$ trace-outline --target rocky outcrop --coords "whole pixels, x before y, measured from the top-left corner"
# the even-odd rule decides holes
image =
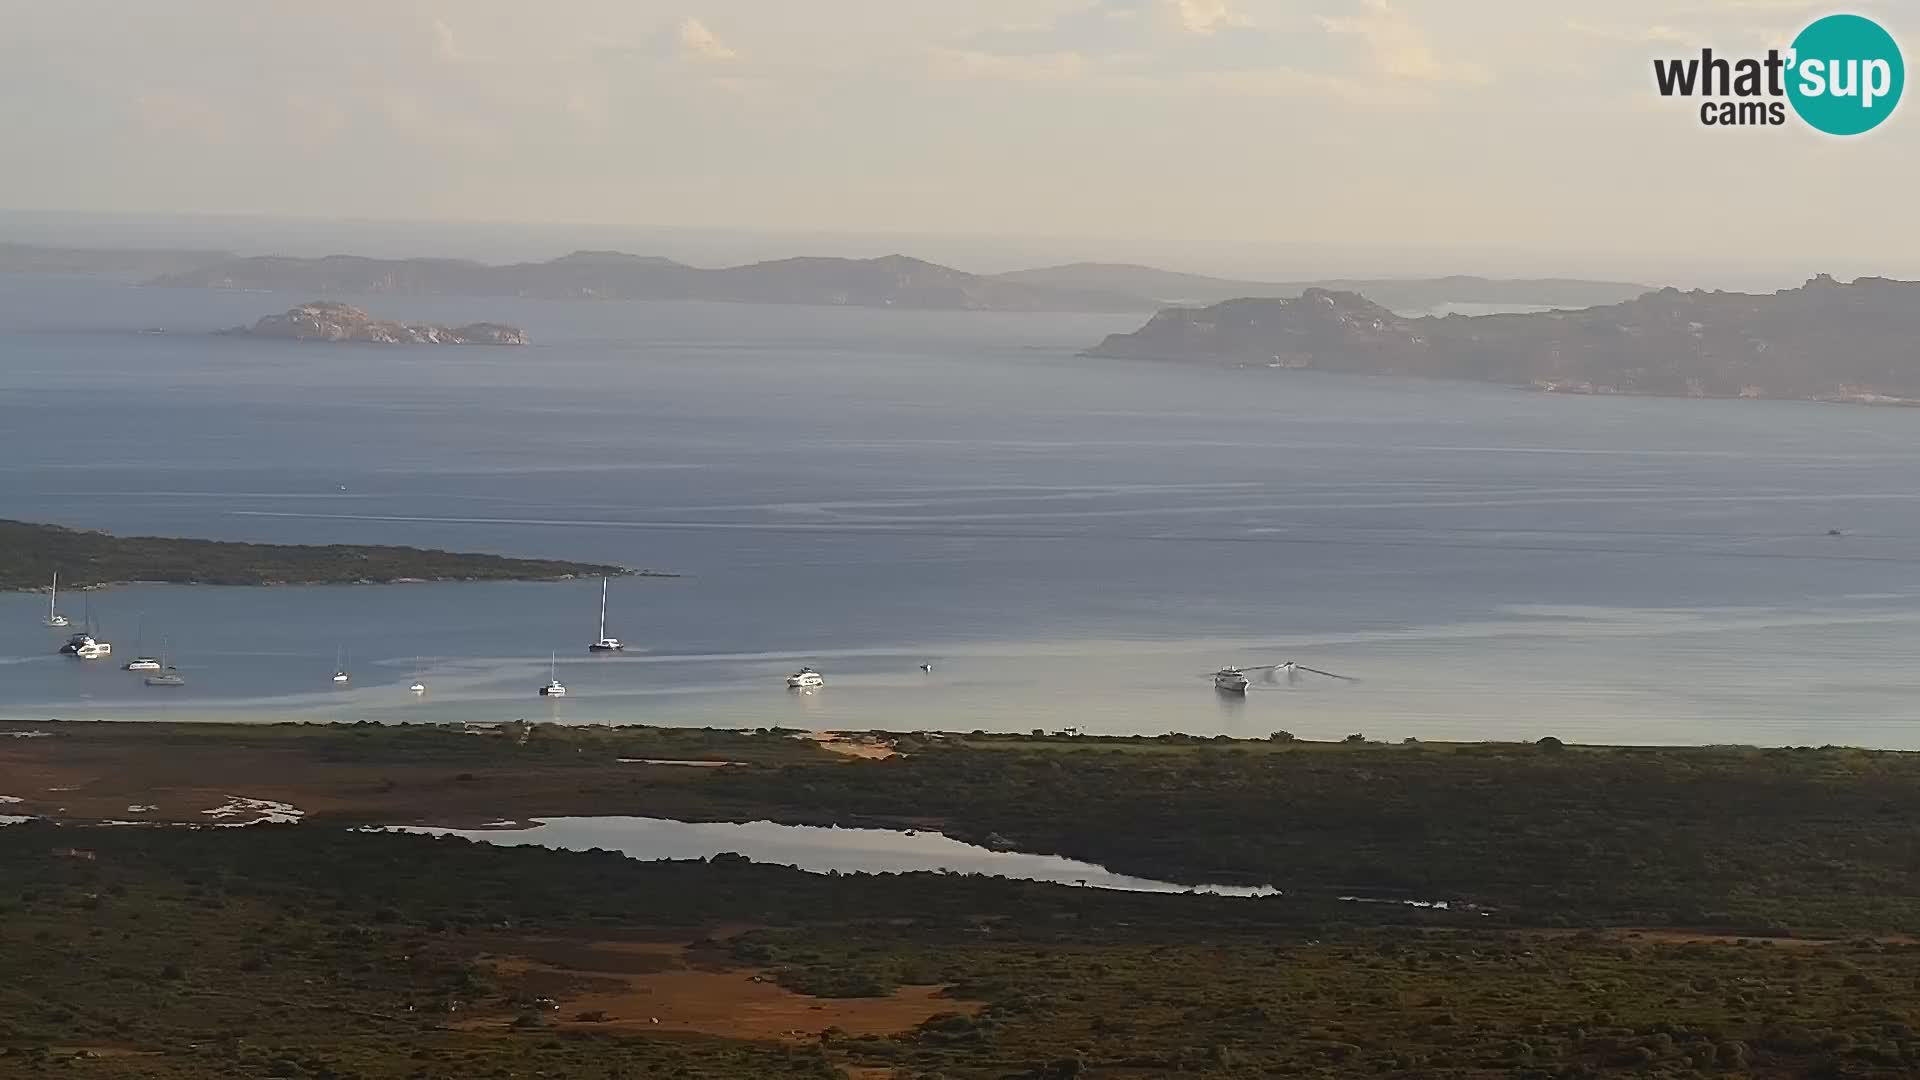
[[[1310,290],[1297,299],[1233,299],[1203,309],[1165,309],[1137,331],[1109,336],[1090,355],[1496,381],[1555,391],[1709,397],[1761,397],[1904,403],[1920,400],[1920,283],[1867,277],[1844,285],[1823,274],[1800,287],[1765,295],[1662,289],[1619,304],[1577,310],[1522,314],[1403,318],[1355,293]]]
[[[526,345],[526,335],[516,327],[486,321],[457,327],[373,319],[363,310],[342,303],[321,301],[303,304],[280,314],[263,317],[251,327],[238,327],[225,333],[302,341],[345,342],[391,345]]]

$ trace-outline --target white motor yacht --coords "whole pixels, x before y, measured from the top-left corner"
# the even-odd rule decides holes
[[[1228,667],[1218,670],[1213,676],[1214,682],[1217,689],[1224,692],[1243,694],[1247,692],[1249,687],[1249,680],[1240,668]]]
[[[824,686],[824,678],[820,673],[809,667],[804,667],[787,677],[786,683],[789,688],[798,689],[810,689]]]
[[[148,656],[138,656],[122,666],[126,671],[160,671],[164,666],[159,659]]]

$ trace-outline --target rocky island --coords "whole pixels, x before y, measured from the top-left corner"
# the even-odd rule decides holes
[[[221,333],[233,335],[274,338],[300,341],[341,342],[391,345],[526,345],[528,339],[520,328],[486,321],[456,327],[375,319],[361,309],[340,302],[316,301],[300,305],[280,314],[263,317],[250,327],[237,327]]]
[[[63,586],[83,587],[132,582],[232,585],[319,584],[379,584],[422,581],[523,581],[630,575],[635,572],[620,566],[390,546],[334,545],[316,546],[259,544],[166,537],[127,537],[38,523],[0,520],[0,589],[44,589],[52,574],[59,571]]]
[[[1822,274],[1801,286],[1767,295],[1664,289],[1613,305],[1542,313],[1406,318],[1355,293],[1313,289],[1294,299],[1234,299],[1203,308],[1166,308],[1135,332],[1111,335],[1088,355],[1505,382],[1554,391],[1704,397],[1785,398],[1897,404],[1920,404],[1920,283],[1866,277],[1846,285]]]

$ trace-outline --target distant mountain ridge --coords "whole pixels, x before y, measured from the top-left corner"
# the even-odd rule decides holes
[[[183,271],[234,258],[232,252],[209,250],[72,248],[0,241],[0,272],[18,273],[151,276]]]
[[[1356,293],[1313,289],[1294,299],[1234,299],[1203,308],[1166,308],[1134,332],[1111,335],[1088,355],[1503,382],[1559,391],[1705,397],[1756,397],[1920,404],[1920,283],[1868,277],[1844,285],[1822,274],[1798,288],[1762,295],[1664,289],[1621,303],[1569,312],[1405,318]]]
[[[149,283],[161,287],[233,288],[329,294],[416,294],[619,300],[695,300],[951,310],[1056,311],[1136,311],[1156,306],[1146,298],[1102,291],[1029,285],[977,275],[897,254],[871,259],[798,257],[717,269],[698,268],[668,259],[584,250],[551,261],[494,266],[457,259],[376,259],[348,256],[314,258],[242,257],[160,276]]]
[[[1624,301],[1654,290],[1649,286],[1625,282],[1565,278],[1497,279],[1464,275],[1425,278],[1336,279],[1287,283],[1234,279],[1168,271],[1136,264],[1079,263],[999,274],[998,279],[1048,287],[1101,290],[1155,298],[1163,304],[1204,304],[1239,298],[1291,298],[1313,288],[1360,293],[1382,306],[1398,311],[1424,311],[1446,304],[1476,304],[1581,308]]]
[[[664,258],[589,249],[548,261],[493,265],[466,260],[420,258],[382,259],[340,255],[312,258],[265,256],[224,259],[158,276],[148,284],[166,287],[255,289],[309,294],[517,296],[550,299],[693,300],[952,310],[1123,312],[1155,310],[1171,302],[1202,302],[1242,296],[1292,296],[1330,283],[1272,284],[1176,273],[1142,266],[1085,263],[992,275],[975,274],[902,255],[874,258],[796,257],[723,268],[701,268]],[[1581,307],[1618,301],[1649,290],[1636,284],[1558,279],[1508,281],[1471,277],[1337,282],[1329,284],[1362,292],[1396,310],[1425,310],[1447,302]]]

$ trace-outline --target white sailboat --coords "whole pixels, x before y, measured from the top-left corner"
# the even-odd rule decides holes
[[[164,663],[167,651],[163,646],[161,670],[154,674],[147,676],[144,681],[146,685],[157,687],[176,687],[183,686],[185,682],[184,678],[174,666]]]
[[[551,653],[550,658],[550,681],[538,690],[539,696],[548,697],[559,697],[567,695],[567,688],[557,678],[557,653]]]
[[[590,652],[616,652],[624,650],[624,644],[617,638],[608,636],[606,626],[606,615],[608,579],[603,576],[600,611],[599,635],[597,640],[589,646]]]
[[[350,682],[350,676],[342,650],[336,649],[336,672],[332,677],[332,682],[337,685],[343,685]]]
[[[424,694],[427,688],[421,677],[421,667],[419,658],[416,656],[415,673],[416,678],[409,688],[410,692],[417,695]]]
[[[45,620],[45,625],[49,627],[65,627],[70,625],[70,621],[67,616],[58,612],[57,607],[58,583],[58,574],[56,569],[52,576],[52,584],[49,602],[49,613]]]

